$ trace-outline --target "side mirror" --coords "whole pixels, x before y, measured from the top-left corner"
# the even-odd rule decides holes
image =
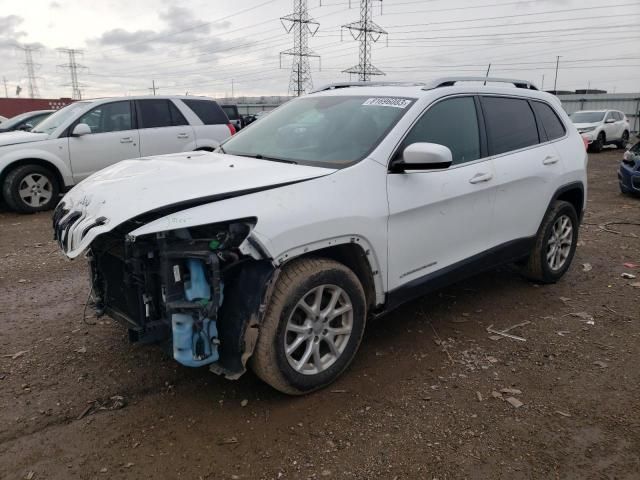
[[[91,130],[90,126],[84,123],[78,123],[74,128],[72,132],[72,136],[76,136],[77,137],[89,134],[91,134]]]
[[[614,123],[617,121],[613,118],[609,118],[604,122],[608,124],[610,123]]]
[[[444,169],[448,168],[452,163],[452,151],[447,147],[439,144],[429,143],[413,143],[405,148],[401,158],[394,161],[391,165],[391,171],[395,173],[402,172],[409,170],[421,170]]]

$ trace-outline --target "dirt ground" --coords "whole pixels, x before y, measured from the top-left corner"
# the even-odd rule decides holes
[[[50,213],[24,216],[0,211],[0,479],[137,478],[238,479],[356,478],[361,479],[640,479],[640,288],[631,285],[640,280],[640,267],[624,267],[624,263],[640,264],[640,226],[610,224],[608,233],[599,226],[608,221],[640,222],[640,199],[620,195],[615,174],[622,152],[610,149],[590,156],[588,207],[573,267],[559,284],[543,287],[523,280],[509,268],[484,274],[414,302],[369,325],[364,342],[352,366],[333,387],[302,398],[290,398],[270,389],[249,372],[236,383],[219,378],[206,370],[181,367],[156,347],[129,345],[125,329],[107,318],[82,320],[89,287],[84,260],[67,262],[51,239]],[[502,329],[525,322],[509,332],[526,340],[492,339],[486,328]],[[506,398],[516,397],[523,405],[516,409]],[[620,277],[623,271],[639,276],[635,281]]]

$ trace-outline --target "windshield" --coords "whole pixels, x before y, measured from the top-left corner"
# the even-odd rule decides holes
[[[229,139],[223,145],[224,152],[230,154],[334,167],[343,166],[361,160],[375,148],[381,140],[403,115],[412,103],[413,99],[389,97],[336,96],[314,96],[293,100],[284,105]]]
[[[32,112],[27,112],[15,116],[4,122],[2,124],[0,128],[6,129],[10,129],[23,122],[23,120],[29,118],[32,114]]]
[[[604,116],[605,112],[591,111],[583,111],[581,112],[576,112],[570,115],[570,119],[571,119],[573,123],[596,123],[602,121]]]
[[[33,129],[31,131],[35,133],[45,133],[50,134],[69,119],[70,117],[74,116],[87,106],[86,105],[90,102],[76,102],[65,107],[57,111],[40,123]]]

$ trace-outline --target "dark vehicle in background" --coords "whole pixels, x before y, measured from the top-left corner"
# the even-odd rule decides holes
[[[56,111],[54,110],[39,110],[37,111],[27,112],[15,116],[5,121],[0,124],[0,133],[19,130],[24,131],[29,131],[42,121]]]
[[[640,141],[626,151],[621,162],[618,174],[619,184],[621,192],[625,194],[631,194],[640,195]]]
[[[231,124],[233,124],[237,132],[238,131],[245,126],[244,119],[240,114],[237,105],[225,104],[227,105],[220,105],[227,116]]]

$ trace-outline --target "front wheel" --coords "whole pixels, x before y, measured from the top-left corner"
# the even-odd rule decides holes
[[[579,225],[577,214],[573,205],[565,201],[555,201],[545,216],[542,224],[537,234],[535,244],[523,269],[523,274],[531,280],[543,283],[555,283],[566,273],[574,256],[577,242]]]
[[[279,391],[294,395],[305,394],[321,388],[333,382],[349,366],[361,342],[366,322],[366,303],[363,289],[356,275],[344,265],[329,259],[315,259],[308,258],[294,261],[284,267],[279,276],[260,331],[255,351],[250,363],[253,370],[261,379]]]
[[[49,169],[39,165],[28,164],[20,166],[9,172],[4,181],[2,188],[3,197],[7,205],[13,210],[22,213],[32,213],[52,209],[58,201],[59,192],[60,187],[54,174]]]

